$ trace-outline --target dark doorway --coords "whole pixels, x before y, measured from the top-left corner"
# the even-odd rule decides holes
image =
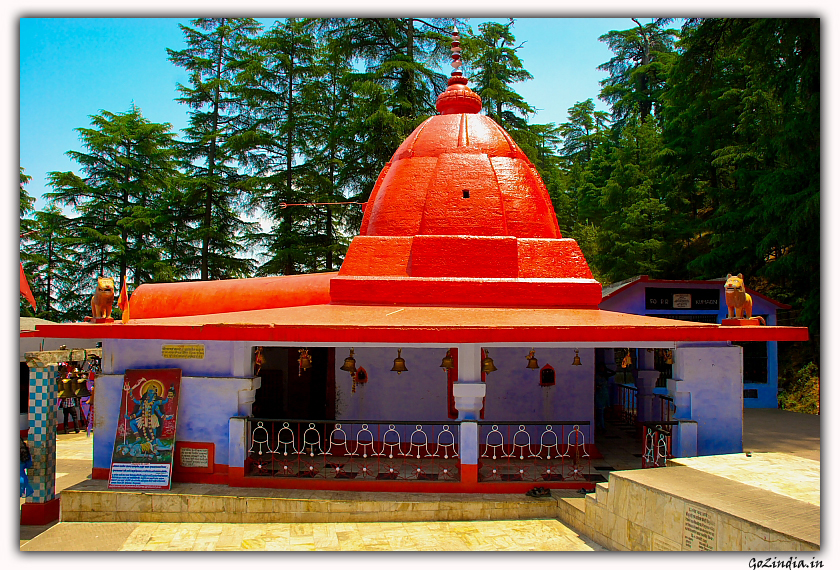
[[[29,377],[29,367],[26,362],[20,362],[20,414],[28,413],[29,403],[29,386],[30,382]]]
[[[334,348],[321,347],[308,349],[312,364],[311,368],[301,372],[298,361],[299,354],[297,347],[262,347],[262,354],[264,361],[258,374],[261,378],[261,386],[256,392],[252,413],[256,417],[275,419],[292,419],[329,420],[335,418],[335,376],[334,372],[335,352]]]

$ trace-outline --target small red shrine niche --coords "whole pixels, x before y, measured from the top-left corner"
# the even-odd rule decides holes
[[[554,368],[549,364],[547,364],[541,368],[540,373],[540,385],[545,387],[550,386],[554,386],[556,383],[556,376]]]

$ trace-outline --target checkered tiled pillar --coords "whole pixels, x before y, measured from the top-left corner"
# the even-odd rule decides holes
[[[43,367],[30,367],[29,398],[29,422],[28,445],[32,456],[33,468],[28,470],[29,480],[34,492],[33,496],[25,498],[27,503],[45,503],[55,498],[56,450],[56,432],[57,422],[56,401],[59,372],[57,364]]]

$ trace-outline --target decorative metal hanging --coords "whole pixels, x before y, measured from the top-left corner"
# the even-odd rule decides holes
[[[255,370],[254,374],[259,375],[262,366],[265,362],[265,357],[263,354],[263,346],[258,346],[255,350]]]
[[[673,354],[672,350],[668,349],[665,349],[664,353],[665,359],[664,359],[666,364],[671,365],[673,364]]]
[[[572,366],[580,366],[582,365],[581,361],[579,357],[579,353],[578,349],[575,349],[575,355],[572,364]]]
[[[626,354],[622,360],[621,365],[622,368],[626,368],[632,365],[632,360],[630,350],[632,350],[628,348]]]
[[[356,370],[356,361],[354,357],[354,350],[352,347],[350,350],[349,356],[345,359],[344,364],[339,369],[350,373],[355,376]]]
[[[74,387],[74,392],[75,396],[81,398],[86,397],[90,397],[91,394],[87,387],[86,379],[84,375],[80,373],[73,373]]]
[[[485,350],[485,357],[482,361],[482,373],[488,373],[493,372],[497,370],[492,359],[489,355],[489,351]]]
[[[440,367],[444,369],[445,373],[454,368],[454,358],[452,357],[451,350],[448,349],[445,356],[442,361]]]
[[[312,365],[311,358],[306,347],[301,349],[299,349],[299,360],[298,358],[299,366],[299,376],[301,376],[303,371],[308,370]]]
[[[57,396],[58,399],[71,398],[77,397],[74,392],[72,379],[68,377],[60,380],[61,391]]]
[[[527,357],[528,361],[526,368],[530,369],[539,370],[540,366],[539,366],[537,358],[535,356],[535,350],[531,349]]]
[[[408,371],[405,364],[405,360],[401,356],[401,347],[398,350],[398,357],[394,361],[394,365],[391,371],[395,371],[398,375],[404,372]]]

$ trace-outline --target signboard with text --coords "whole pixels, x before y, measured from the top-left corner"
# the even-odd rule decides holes
[[[645,310],[720,310],[720,289],[698,288],[694,289],[686,288],[667,288],[645,287]]]
[[[181,375],[181,369],[136,370],[125,373],[108,488],[143,489],[170,489],[171,479]]]

